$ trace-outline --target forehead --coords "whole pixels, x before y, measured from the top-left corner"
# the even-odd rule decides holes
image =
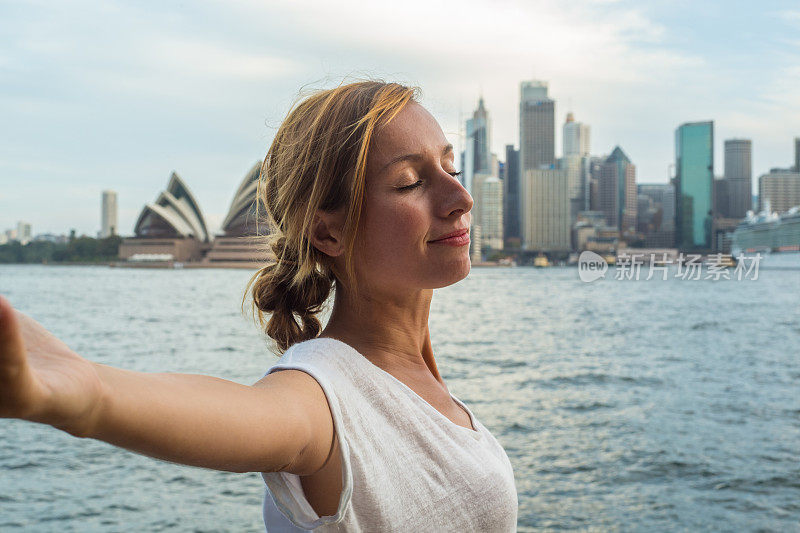
[[[376,130],[375,136],[368,155],[368,165],[375,169],[380,169],[387,162],[398,156],[409,154],[425,153],[430,152],[438,156],[444,146],[448,143],[437,121],[424,107],[415,102],[409,102],[389,123]]]

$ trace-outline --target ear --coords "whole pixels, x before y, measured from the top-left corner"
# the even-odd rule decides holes
[[[330,211],[317,210],[313,219],[310,237],[311,244],[321,252],[329,256],[334,257],[341,255],[344,251],[343,232],[345,217],[345,209],[341,209],[332,212]]]

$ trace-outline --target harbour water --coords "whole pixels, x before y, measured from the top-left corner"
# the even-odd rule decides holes
[[[575,268],[475,268],[466,280],[435,292],[430,319],[432,339],[440,370],[451,392],[465,402],[505,448],[514,468],[519,498],[519,530],[658,531],[800,531],[800,270],[763,270],[757,280],[605,279],[583,284]],[[160,270],[14,265],[0,267],[0,292],[18,308],[34,317],[81,355],[95,361],[139,371],[204,373],[251,385],[276,361],[256,326],[240,313],[241,297],[250,272],[238,270]],[[218,472],[158,461],[88,439],[78,439],[48,427],[15,420],[0,420],[0,531],[264,531],[260,512],[264,488],[259,475]]]

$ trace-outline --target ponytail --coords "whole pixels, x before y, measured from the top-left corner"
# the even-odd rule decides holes
[[[277,260],[260,269],[251,279],[247,287],[248,291],[252,285],[253,310],[262,326],[266,323],[266,333],[276,341],[278,347],[281,353],[295,343],[318,337],[322,327],[316,315],[320,313],[330,293],[335,278],[328,267],[320,266],[311,270],[311,273],[299,278],[299,265],[296,253],[289,247],[285,236],[278,234],[273,234],[270,239],[270,247]],[[265,320],[265,313],[270,313],[269,319]]]

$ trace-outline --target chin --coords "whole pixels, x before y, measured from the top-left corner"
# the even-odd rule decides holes
[[[431,288],[442,288],[459,282],[466,278],[470,272],[471,268],[471,262],[468,255],[461,260],[450,263],[444,266],[436,272],[436,281]]]

